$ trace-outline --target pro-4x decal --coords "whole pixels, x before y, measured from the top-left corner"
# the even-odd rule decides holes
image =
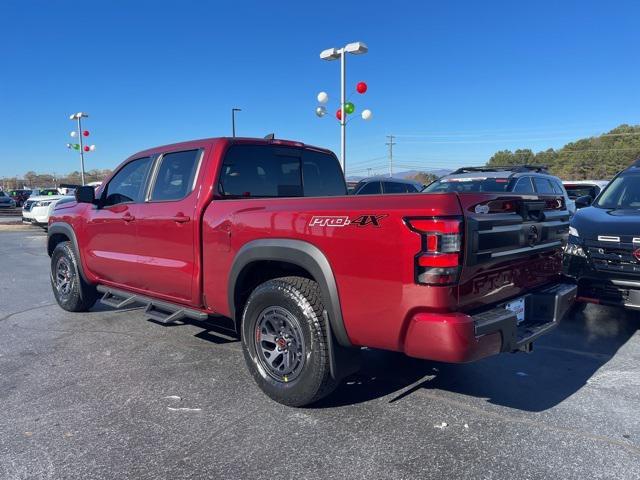
[[[313,216],[309,222],[309,226],[336,227],[343,227],[351,225],[359,227],[371,226],[376,227],[380,227],[380,221],[389,215],[384,214],[380,215],[370,214],[365,215],[361,215],[352,219],[347,216]]]

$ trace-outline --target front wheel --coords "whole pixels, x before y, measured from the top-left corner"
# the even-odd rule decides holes
[[[54,295],[59,306],[65,310],[73,312],[80,312],[89,310],[95,303],[97,299],[97,292],[95,287],[85,282],[80,273],[78,264],[79,260],[76,256],[70,242],[60,242],[55,248],[51,257],[51,282]]]
[[[333,391],[337,385],[330,373],[329,340],[323,315],[325,309],[318,285],[315,281],[300,277],[284,277],[267,281],[256,288],[247,301],[242,320],[242,340],[244,356],[250,372],[261,389],[273,400],[289,406],[303,406],[316,402]]]

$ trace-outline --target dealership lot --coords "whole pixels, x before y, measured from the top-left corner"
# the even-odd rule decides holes
[[[245,368],[239,341],[222,328],[224,321],[168,327],[146,320],[141,309],[115,311],[98,305],[88,314],[71,314],[57,307],[50,290],[44,232],[36,227],[0,227],[0,254],[3,261],[0,299],[0,479],[67,478],[393,478],[640,478],[640,316],[593,305],[567,319],[557,330],[537,343],[533,354],[504,355],[469,365],[449,365],[412,360],[389,352],[365,351],[363,371],[347,380],[335,394],[314,408],[293,409],[274,403],[258,390]]]

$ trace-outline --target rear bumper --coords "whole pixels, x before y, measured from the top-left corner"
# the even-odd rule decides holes
[[[452,363],[466,363],[503,352],[529,351],[533,341],[555,328],[571,307],[576,297],[577,287],[572,284],[558,284],[525,296],[525,321],[518,325],[516,315],[502,306],[474,315],[457,312],[445,314],[433,313],[418,313],[412,317],[405,339],[404,350],[406,354],[413,357]]]

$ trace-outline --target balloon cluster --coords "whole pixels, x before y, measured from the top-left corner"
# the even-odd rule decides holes
[[[321,104],[316,107],[315,114],[322,119],[328,112],[326,107],[329,97],[327,93],[322,91],[317,94],[317,101]],[[352,115],[356,110],[355,104],[349,101],[344,103],[344,111],[346,115]],[[367,84],[361,81],[356,84],[356,92],[359,94],[363,94],[367,92],[368,88]],[[370,120],[372,117],[372,112],[368,109],[364,109],[361,113],[361,118],[366,121]],[[335,115],[338,120],[342,122],[342,108],[338,108]]]
[[[80,151],[81,147],[80,143],[67,143],[67,148],[75,150]],[[90,152],[95,151],[95,144],[86,145],[81,148],[85,152]],[[81,132],[82,136],[87,137],[91,134],[87,129]],[[75,139],[78,135],[78,131],[71,131],[70,136]]]

